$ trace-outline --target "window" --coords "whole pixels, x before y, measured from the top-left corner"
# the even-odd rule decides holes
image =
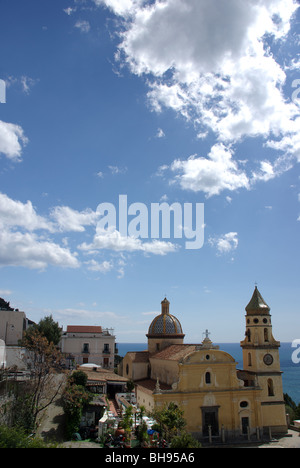
[[[109,366],[109,358],[104,358],[103,361],[103,366],[104,368],[108,368]]]
[[[272,379],[268,379],[267,383],[268,387],[268,396],[274,396],[274,388],[273,381]]]
[[[252,365],[252,358],[251,353],[248,353],[248,366],[251,367]]]
[[[211,384],[211,374],[210,372],[206,372],[205,377],[205,383],[207,384]]]
[[[248,406],[248,402],[246,401],[241,401],[240,403],[240,407],[243,408],[247,408]]]
[[[266,327],[264,330],[264,340],[265,342],[269,341],[268,334],[268,330]]]
[[[88,343],[84,343],[83,346],[83,353],[89,353],[89,344]]]
[[[104,344],[104,346],[103,353],[108,354],[110,353],[109,346],[109,344]]]

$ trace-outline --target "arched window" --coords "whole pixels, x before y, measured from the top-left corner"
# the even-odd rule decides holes
[[[248,353],[248,365],[249,367],[252,366],[252,358],[251,353]]]
[[[269,341],[268,334],[268,329],[266,328],[264,328],[264,340],[265,342]]]
[[[274,396],[274,388],[273,381],[272,379],[268,379],[267,383],[268,385],[268,396]]]
[[[205,383],[207,384],[211,384],[211,376],[210,372],[206,372],[205,377]]]

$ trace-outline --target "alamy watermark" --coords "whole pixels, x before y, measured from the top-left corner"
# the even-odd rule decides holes
[[[181,204],[176,202],[170,205],[166,202],[158,203],[151,203],[149,211],[146,204],[137,202],[133,203],[128,206],[127,195],[119,195],[119,205],[117,210],[113,203],[102,203],[97,206],[97,214],[101,216],[97,224],[97,232],[118,230],[122,237],[127,237],[145,239],[157,239],[161,238],[166,239],[186,239],[185,248],[190,250],[202,248],[204,243],[204,203],[198,203],[194,205],[190,203]]]
[[[6,103],[6,85],[5,81],[0,79],[0,103]]]
[[[294,339],[291,346],[293,348],[297,348],[293,351],[292,356],[292,362],[295,364],[299,364],[300,362],[300,339]]]

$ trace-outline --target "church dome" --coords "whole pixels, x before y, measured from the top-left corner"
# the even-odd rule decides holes
[[[161,302],[162,308],[162,313],[156,317],[154,319],[151,323],[148,332],[148,338],[153,336],[157,337],[162,336],[173,336],[175,335],[179,337],[184,337],[181,325],[178,319],[174,316],[169,313],[169,302],[166,298]]]

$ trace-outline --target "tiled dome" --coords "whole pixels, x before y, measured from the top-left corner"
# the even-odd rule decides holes
[[[182,327],[178,319],[174,316],[169,313],[169,301],[165,298],[162,302],[162,313],[156,317],[154,319],[150,325],[147,336],[168,335],[183,335]]]

